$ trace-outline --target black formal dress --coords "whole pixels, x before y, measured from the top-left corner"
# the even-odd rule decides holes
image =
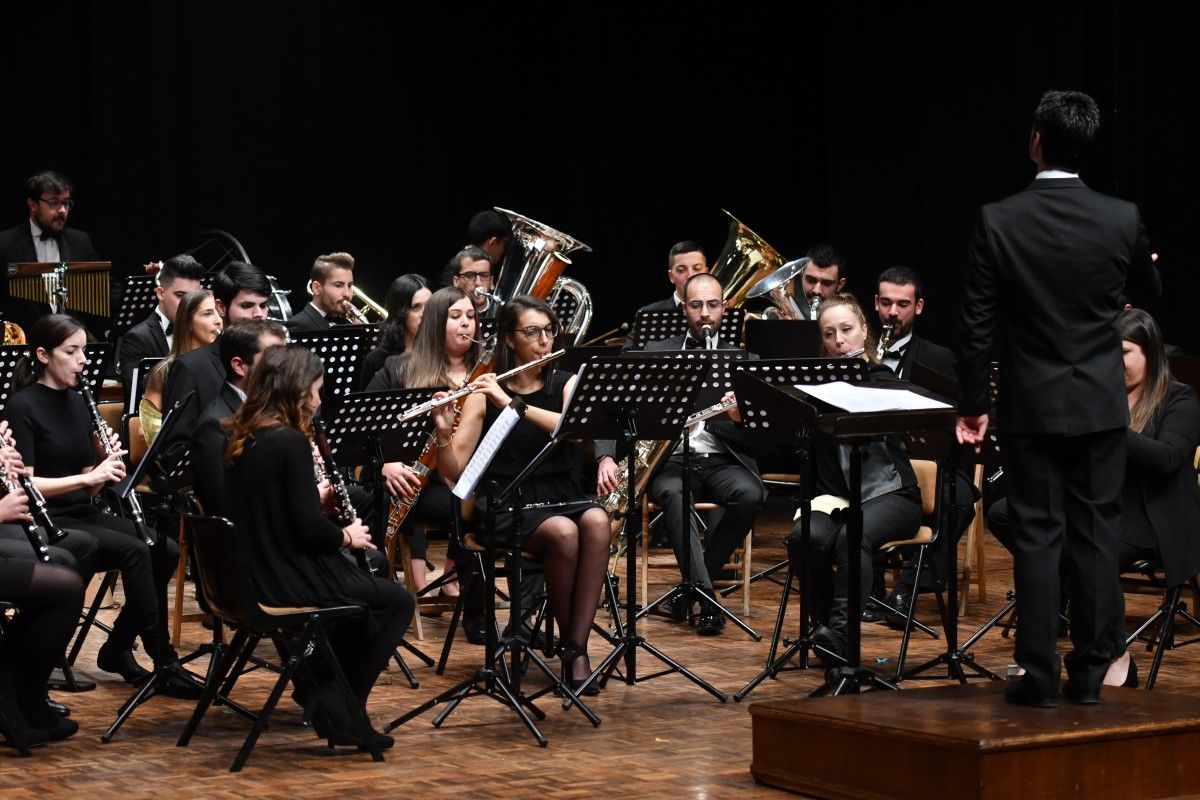
[[[1071,632],[1074,648],[1066,657],[1068,679],[1079,694],[1097,692],[1110,662],[1120,653],[1123,639],[1123,599],[1118,580],[1117,539],[1128,420],[1118,320],[1122,292],[1139,306],[1162,292],[1136,205],[1093,192],[1078,177],[1038,179],[1018,194],[982,208],[970,242],[958,341],[963,416],[986,413],[991,407],[986,381],[994,341],[999,340],[999,417],[1010,507],[1014,520],[1014,579],[1019,612],[1015,659],[1025,670],[1025,697],[1036,702],[1057,697],[1060,664],[1056,650],[1060,555],[1066,541],[1073,606]]]
[[[164,358],[169,354],[170,350],[166,334],[161,323],[161,319],[156,308],[147,318],[130,328],[121,339],[118,358],[118,368],[122,383],[127,393],[132,382],[132,373],[145,358]],[[148,374],[143,374],[141,379],[145,380]]]
[[[144,542],[131,521],[104,512],[92,503],[88,491],[78,490],[46,499],[51,515],[60,526],[83,530],[100,542],[92,561],[96,570],[120,569],[126,601],[113,625],[107,646],[124,651],[131,647],[136,636],[141,636],[147,652],[157,662],[175,657],[165,637],[167,585],[178,560],[178,547],[169,537],[152,548]],[[73,390],[57,390],[35,383],[15,393],[5,409],[19,453],[38,476],[50,478],[75,476],[97,463],[90,414],[81,395]]]
[[[356,694],[364,699],[410,622],[414,607],[413,597],[398,584],[369,575],[342,555],[343,536],[341,527],[323,515],[314,479],[311,443],[301,432],[291,428],[260,429],[247,443],[243,452],[228,466],[224,482],[225,504],[239,530],[240,556],[263,604],[281,607],[354,604],[365,609],[365,619],[345,623],[334,638],[334,648]]]
[[[302,310],[285,321],[284,325],[290,333],[319,332],[326,331],[333,327],[348,324],[348,320],[343,317],[331,314],[323,315],[310,301]]]

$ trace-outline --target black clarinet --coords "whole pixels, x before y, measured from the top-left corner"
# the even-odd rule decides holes
[[[42,538],[41,534],[35,522],[22,522],[21,525],[38,561],[42,563],[51,563],[47,544]],[[0,481],[0,487],[3,491],[3,496],[15,493],[22,489],[13,481],[6,470],[0,467],[0,473],[2,477]],[[26,474],[22,482],[28,485],[32,482]],[[33,503],[32,495],[30,496],[31,506]]]
[[[114,452],[108,433],[108,428],[102,417],[92,394],[85,381],[81,375],[79,390],[85,401],[90,413],[94,430],[107,456],[111,456]],[[129,492],[127,499],[131,515],[138,533],[149,547],[157,543],[145,520],[144,514],[135,489]]]
[[[311,423],[314,442],[323,462],[325,477],[329,480],[334,493],[338,509],[338,522],[343,526],[351,525],[358,516],[352,502],[344,479],[334,459],[323,424],[319,418],[314,417]],[[361,549],[351,549],[360,568],[371,574],[365,551]]]

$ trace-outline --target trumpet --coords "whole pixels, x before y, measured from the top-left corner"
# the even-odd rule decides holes
[[[430,412],[445,405],[455,402],[477,390],[469,384],[437,400],[431,400],[411,407],[401,415],[399,421],[404,422]],[[565,354],[565,349],[560,349],[496,376],[497,382],[501,382],[520,373],[534,368],[556,359]]]

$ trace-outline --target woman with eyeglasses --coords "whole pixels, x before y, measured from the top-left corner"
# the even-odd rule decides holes
[[[542,560],[552,613],[562,635],[561,662],[564,682],[574,691],[580,691],[591,671],[587,645],[605,574],[610,541],[610,524],[605,510],[588,498],[581,484],[582,451],[579,444],[564,443],[544,461],[522,487],[522,499],[529,508],[522,513],[522,530],[514,531],[515,522],[509,509],[496,514],[495,534],[499,540],[519,533],[523,538],[523,549],[537,554]],[[525,403],[525,413],[490,463],[486,477],[506,486],[530,464],[550,439],[577,378],[547,365],[518,374],[501,384],[495,375],[552,353],[560,327],[552,308],[542,300],[519,296],[502,305],[497,317],[497,370],[471,383],[477,390],[463,401],[461,417],[456,431],[451,403],[435,411],[439,451],[438,470],[446,481],[457,481],[482,437],[508,405],[518,398]],[[478,525],[485,518],[482,508],[477,508],[475,519]],[[599,692],[593,681],[585,690],[586,695]]]
[[[432,294],[426,302],[412,345],[401,354],[389,357],[367,386],[368,391],[411,388],[461,388],[480,359],[481,350],[476,338],[476,305],[468,294],[457,287],[447,287]],[[446,530],[454,530],[454,499],[447,485],[432,476],[401,528],[401,534],[408,537],[415,586],[409,587],[415,594],[427,584],[427,544],[424,532],[415,528],[415,522],[422,521]],[[419,482],[410,467],[399,462],[385,463],[382,470],[390,495],[409,497],[419,488]],[[452,539],[444,570],[450,572],[461,554]],[[455,582],[441,588],[442,596],[451,599],[457,598],[459,591]],[[471,636],[478,641],[477,631]]]

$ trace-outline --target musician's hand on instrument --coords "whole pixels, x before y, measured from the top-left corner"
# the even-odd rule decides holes
[[[617,485],[618,471],[616,462],[611,456],[605,456],[597,463],[597,494],[601,496],[608,495],[616,489]]]
[[[360,519],[355,519],[353,523],[342,530],[346,539],[346,547],[353,550],[373,550],[377,549],[371,539],[369,529],[363,525]]]
[[[382,471],[386,484],[388,492],[394,496],[407,498],[415,496],[421,490],[421,483],[415,472],[406,465],[400,462],[390,462],[384,464]]]
[[[156,262],[149,262],[144,265],[144,269],[147,274],[153,276],[157,274],[163,268],[163,262],[158,261]]]
[[[335,508],[335,495],[329,480],[324,479],[317,483],[317,487],[321,509],[323,513],[332,513]]]
[[[15,439],[12,434],[8,424],[7,420],[0,420],[0,439],[2,442],[10,447],[15,447]]]
[[[433,418],[437,432],[446,438],[453,434],[454,426],[454,403],[447,403],[432,410],[431,414]],[[436,401],[441,400],[450,394],[444,391],[435,393],[430,400]]]
[[[111,456],[107,457],[86,474],[90,477],[93,486],[102,486],[108,483],[115,483],[123,480],[126,474],[125,464],[122,459],[123,451],[118,451]]]
[[[32,522],[32,517],[29,511],[29,501],[24,491],[16,491],[0,498],[0,522],[8,523],[19,522]]]
[[[980,453],[981,445],[985,438],[989,419],[987,414],[971,416],[959,416],[956,423],[955,431],[958,444],[971,445],[976,453]]]
[[[110,426],[105,425],[105,429],[109,444],[110,449],[117,451],[121,450],[121,444],[119,436]],[[97,434],[93,433],[93,440],[98,457],[105,458],[108,456],[108,452]]]
[[[730,391],[725,394],[721,399],[721,403],[731,402],[735,403],[726,413],[734,422],[741,422],[741,418],[740,411],[736,403],[736,397],[734,392]]]
[[[511,403],[512,399],[497,382],[495,373],[489,373],[481,376],[471,383],[476,390],[487,397],[498,408],[505,408]]]

